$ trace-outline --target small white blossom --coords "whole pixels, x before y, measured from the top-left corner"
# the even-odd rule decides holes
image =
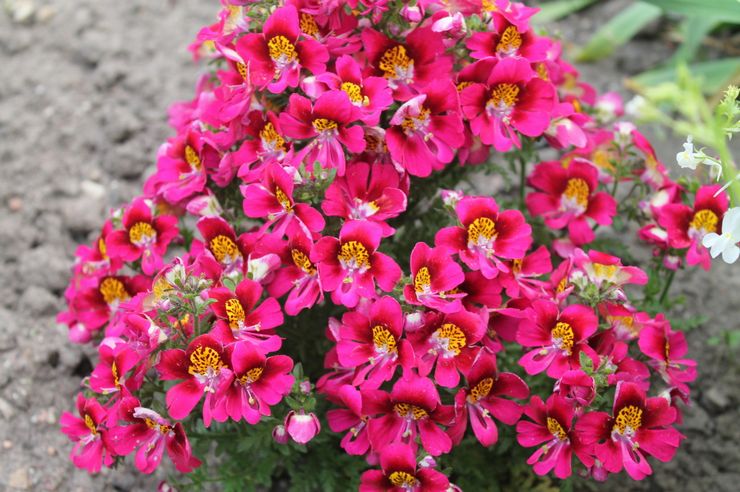
[[[683,168],[688,168],[694,170],[701,164],[707,165],[716,168],[718,173],[717,180],[719,180],[722,174],[722,170],[721,163],[715,159],[707,155],[701,150],[696,150],[693,143],[693,138],[690,134],[683,145],[684,151],[680,152],[676,154],[676,160],[679,166]]]
[[[722,253],[722,260],[731,265],[740,257],[740,248],[737,243],[740,242],[740,207],[735,207],[728,210],[725,214],[722,223],[722,235],[713,232],[706,234],[701,243],[710,250],[710,254],[714,259]]]

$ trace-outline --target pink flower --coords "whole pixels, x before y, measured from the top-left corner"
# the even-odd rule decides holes
[[[70,307],[77,319],[81,323],[90,331],[95,331],[118,316],[120,305],[132,299],[137,294],[149,290],[151,279],[142,275],[132,277],[122,276],[103,276],[96,283],[77,292],[70,300]]]
[[[238,240],[232,226],[223,219],[219,217],[205,217],[198,220],[197,227],[203,238],[207,249],[220,266],[224,268],[226,275],[237,272],[243,272],[246,265],[245,257],[250,256],[246,246],[246,238],[243,234]]]
[[[248,340],[268,352],[278,350],[281,344],[281,338],[275,334],[275,328],[283,324],[283,315],[277,300],[271,297],[266,298],[259,306],[257,305],[262,296],[263,290],[260,284],[252,280],[244,279],[237,286],[234,293],[226,287],[212,288],[209,292],[209,297],[217,301],[209,306],[219,319],[210,334],[226,345],[242,340]]]
[[[423,94],[415,96],[403,104],[395,113],[386,132],[386,141],[393,160],[413,176],[426,177],[434,170],[440,170],[455,158],[455,149],[463,145],[463,126],[459,111],[457,91],[450,81],[439,80],[425,87]]]
[[[586,244],[592,241],[595,235],[588,222],[589,218],[601,225],[610,225],[617,211],[616,200],[606,192],[597,192],[598,184],[598,170],[593,166],[583,161],[573,161],[567,166],[557,162],[544,162],[537,165],[529,178],[529,185],[538,190],[527,195],[526,202],[529,212],[534,216],[542,216],[547,226],[556,229],[568,228],[570,237],[576,245]]]
[[[108,468],[113,464],[115,453],[111,444],[108,431],[103,425],[107,418],[107,412],[95,398],[86,399],[81,392],[77,397],[77,410],[80,417],[76,417],[68,412],[64,412],[61,417],[61,429],[75,444],[70,453],[70,458],[76,467],[84,469],[91,473],[98,473],[104,463]]]
[[[441,404],[439,394],[433,382],[427,378],[411,375],[407,378],[397,380],[390,394],[380,390],[366,390],[362,392],[363,400],[362,414],[371,416],[368,424],[370,439],[373,450],[382,450],[389,444],[402,442],[406,443],[413,442],[418,434],[425,450],[434,456],[449,452],[452,446],[451,440],[437,424],[448,425],[452,417],[452,408]]]
[[[366,314],[359,311],[349,311],[344,314],[339,329],[337,344],[337,355],[340,363],[344,366],[357,368],[352,384],[359,385],[364,389],[370,388],[374,389],[392,378],[399,363],[407,371],[413,364],[413,351],[408,341],[401,338],[404,323],[404,319],[400,304],[392,297],[384,296],[372,303]]]
[[[298,87],[301,67],[315,74],[323,73],[329,57],[327,50],[323,45],[310,38],[298,41],[301,35],[298,12],[294,6],[287,5],[274,11],[267,20],[262,29],[262,33],[248,33],[236,41],[236,51],[243,59],[245,67],[254,84],[276,94],[283,93],[287,87]]]
[[[310,140],[300,154],[310,169],[318,161],[324,169],[336,169],[339,176],[344,175],[346,165],[345,146],[350,153],[361,153],[366,146],[362,127],[357,125],[349,126],[360,118],[360,110],[351,103],[349,96],[344,91],[330,91],[321,95],[312,107],[311,100],[297,94],[290,95],[288,107],[280,116],[280,123],[286,135],[292,138],[302,140]]]
[[[593,445],[596,458],[602,463],[607,472],[616,473],[624,468],[632,479],[641,480],[653,472],[645,456],[650,455],[663,462],[671,461],[683,436],[669,425],[675,423],[677,412],[663,397],[647,398],[645,392],[634,383],[620,382],[617,386],[613,407],[612,415],[602,412],[591,412],[584,415],[577,422],[576,429],[581,441],[586,445]]]
[[[580,249],[576,249],[572,256],[575,269],[570,275],[570,280],[574,282],[592,284],[596,286],[604,298],[626,301],[627,297],[622,288],[625,284],[645,285],[648,280],[647,274],[638,267],[622,266],[620,258],[591,249],[587,254]]]
[[[430,27],[422,27],[414,30],[405,37],[405,43],[400,43],[371,28],[365,28],[362,32],[362,42],[366,51],[367,58],[373,68],[372,74],[384,77],[393,91],[394,98],[400,101],[406,101],[422,91],[420,90],[436,80],[449,78],[452,68],[452,60],[450,56],[444,54],[445,50],[441,35],[432,31]]]
[[[129,425],[114,427],[110,432],[110,439],[118,454],[127,455],[138,447],[135,459],[135,465],[142,473],[149,474],[154,472],[161,462],[163,454],[165,450],[179,472],[188,474],[202,463],[193,456],[191,447],[181,423],[173,424],[153,410],[142,407],[139,400],[129,396],[121,404],[119,408],[120,417]]]
[[[507,58],[497,62],[485,60],[476,63],[473,69],[474,83],[464,88],[459,96],[464,116],[469,119],[473,135],[479,136],[482,142],[487,145],[493,145],[498,151],[507,152],[512,146],[521,147],[520,138],[516,132],[531,137],[541,136],[550,124],[550,112],[554,109],[556,97],[553,85],[537,77],[528,60],[520,58]]]
[[[317,267],[309,258],[314,244],[309,237],[299,230],[288,234],[288,242],[284,246],[281,252],[284,267],[278,270],[267,288],[270,295],[276,298],[290,292],[285,302],[285,313],[291,316],[297,315],[301,310],[312,307],[316,302],[323,299],[322,290]]]
[[[572,403],[577,412],[590,405],[596,396],[595,380],[580,369],[570,370],[565,372],[556,383],[554,391]]]
[[[508,271],[499,273],[497,279],[506,290],[506,294],[512,298],[516,298],[522,295],[532,299],[542,296],[545,290],[546,283],[535,278],[551,272],[552,268],[550,253],[546,246],[542,245],[538,249],[521,259],[514,259],[507,263]]]
[[[414,449],[411,445],[399,444],[394,444],[383,449],[380,453],[380,465],[382,470],[369,470],[364,472],[361,477],[360,492],[394,492],[400,490],[411,492],[443,492],[448,491],[450,486],[449,481],[443,474],[429,467],[418,467],[416,462]]]
[[[465,281],[465,276],[460,266],[454,262],[447,251],[441,248],[431,248],[424,243],[417,243],[411,253],[411,265],[412,283],[404,286],[404,297],[409,304],[420,305],[446,313],[453,313],[462,309],[462,304],[460,299],[464,297],[464,293],[457,293],[456,288]]]
[[[544,61],[547,57],[551,41],[547,38],[536,36],[526,22],[513,23],[502,13],[494,12],[492,16],[493,29],[482,32],[476,32],[466,41],[466,47],[471,51],[470,56],[474,59],[482,59],[492,57],[504,58],[511,57],[519,57],[524,58],[529,62]]]
[[[143,358],[126,343],[108,343],[104,341],[98,348],[100,360],[90,376],[90,388],[94,391],[106,395],[115,394],[117,400],[133,391],[138,389],[141,384],[141,377],[136,377],[136,371],[129,377],[128,373],[134,369]]]
[[[667,384],[677,388],[686,395],[690,392],[686,383],[694,381],[697,375],[695,360],[684,358],[689,350],[684,333],[672,330],[667,320],[661,320],[662,322],[653,323],[643,328],[640,333],[638,343],[641,352],[649,357],[648,365],[658,372]]]
[[[267,164],[264,170],[259,184],[252,184],[240,187],[244,197],[243,204],[244,213],[247,217],[256,218],[266,218],[265,224],[261,227],[261,232],[273,225],[273,232],[279,236],[283,236],[290,227],[301,227],[308,234],[321,231],[325,225],[324,219],[319,212],[308,205],[303,203],[296,203],[293,198],[294,183],[290,175],[277,163]]]
[[[597,355],[587,342],[590,336],[594,334],[598,327],[598,318],[591,308],[581,305],[570,305],[559,313],[557,304],[550,301],[539,300],[532,303],[531,317],[524,318],[520,324],[516,339],[523,347],[537,347],[528,352],[518,361],[530,376],[546,370],[549,377],[558,378],[568,370],[580,368],[579,356],[582,351],[592,359],[596,367],[599,361]]]
[[[458,252],[462,261],[473,270],[479,270],[487,279],[495,278],[500,270],[509,270],[499,258],[514,259],[523,257],[531,243],[531,228],[526,222],[521,212],[515,210],[499,211],[498,206],[493,198],[485,197],[466,197],[458,202],[455,209],[462,226],[448,227],[439,231],[435,238],[435,245],[453,252]]]
[[[105,239],[108,255],[128,262],[132,262],[141,258],[141,264],[143,272],[148,275],[152,275],[162,268],[164,255],[170,242],[178,236],[177,220],[176,216],[166,215],[153,218],[150,206],[143,198],[138,198],[124,211],[122,221],[124,229],[110,232]]]
[[[459,390],[455,398],[455,419],[453,425],[447,430],[454,443],[458,444],[462,439],[469,421],[476,437],[481,444],[487,447],[496,443],[498,439],[498,430],[493,417],[508,425],[514,425],[520,418],[523,409],[516,403],[501,396],[505,396],[521,399],[526,398],[529,394],[529,389],[522,379],[512,373],[498,373],[496,366],[496,358],[494,354],[486,350],[481,350],[471,368],[466,374],[467,386]]]
[[[371,165],[364,162],[352,162],[347,168],[345,176],[335,178],[326,190],[322,204],[322,209],[327,216],[333,216],[342,217],[347,220],[368,220],[378,223],[383,229],[383,237],[391,236],[395,230],[387,225],[386,221],[399,215],[406,209],[407,201],[406,193],[401,189],[400,175],[392,165],[379,163]]]
[[[346,431],[348,431],[342,439],[341,444],[342,448],[350,455],[362,455],[366,454],[370,447],[367,423],[367,417],[362,414],[362,400],[361,393],[351,385],[343,385],[338,392],[338,397],[341,402],[346,408],[332,409],[327,412],[327,421],[332,432],[340,433]]]
[[[414,348],[419,374],[425,376],[429,374],[436,363],[434,378],[435,382],[443,387],[454,388],[459,384],[459,370],[468,371],[480,348],[473,346],[481,340],[485,333],[485,325],[480,315],[462,310],[451,314],[430,313],[420,329],[408,334],[410,340]]]
[[[226,363],[222,345],[212,336],[206,334],[197,337],[191,341],[186,350],[178,349],[172,349],[162,352],[160,360],[156,367],[162,380],[183,380],[167,390],[166,397],[166,403],[169,414],[173,419],[181,420],[187,417],[205,394],[205,400],[203,406],[203,420],[206,427],[210,425],[215,405],[218,398],[217,392],[222,385],[223,381],[231,378],[232,372]]]
[[[589,467],[593,461],[587,453],[587,448],[581,444],[572,426],[574,411],[569,402],[557,394],[553,394],[548,399],[546,405],[538,395],[533,397],[524,412],[532,421],[522,420],[517,424],[517,442],[524,447],[531,447],[541,445],[530,457],[527,461],[538,475],[544,475],[554,469],[556,477],[563,479],[571,476],[571,464],[573,451]]]
[[[263,415],[271,416],[270,407],[280,402],[284,396],[290,393],[295,378],[290,374],[294,363],[288,356],[282,355],[267,357],[250,342],[240,341],[228,347],[225,354],[232,369],[231,377],[222,380],[214,410],[213,417],[216,421],[225,422],[229,417],[235,421],[243,419],[253,425],[258,423]]]
[[[324,237],[317,242],[311,253],[311,260],[317,264],[324,290],[332,293],[333,302],[352,308],[357,305],[361,296],[371,298],[375,297],[375,281],[383,291],[390,292],[402,275],[402,271],[392,258],[377,251],[382,233],[381,227],[375,223],[363,221],[348,221],[343,225],[338,238]]]
[[[251,138],[244,141],[238,150],[226,154],[225,158],[229,157],[235,164],[239,164],[238,176],[248,183],[258,180],[262,175],[265,165],[273,163],[282,164],[287,161],[292,153],[291,145],[286,141],[277,115],[269,110],[266,114],[259,111],[253,111],[249,113],[250,123],[245,132]]]
[[[306,414],[302,409],[299,412],[291,411],[286,415],[284,425],[289,435],[293,441],[299,444],[305,444],[312,440],[321,430],[320,422],[314,413],[310,413]]]
[[[75,252],[75,261],[74,272],[75,276],[81,276],[85,277],[103,274],[114,274],[122,267],[123,261],[117,258],[110,258],[107,252],[107,247],[105,241],[106,236],[114,230],[111,220],[106,220],[98,237],[90,246],[86,245],[79,245]]]

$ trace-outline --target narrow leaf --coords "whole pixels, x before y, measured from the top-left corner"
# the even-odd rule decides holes
[[[538,24],[542,24],[558,20],[582,9],[594,3],[596,0],[553,0],[542,5],[538,14],[533,19],[534,22]]]
[[[705,94],[714,94],[728,85],[733,78],[740,74],[740,57],[735,57],[693,64],[688,67],[692,75],[702,80],[702,89]],[[676,80],[678,76],[676,67],[666,67],[645,72],[627,80],[626,83],[628,87],[638,90],[647,87],[655,86],[661,83],[668,82]]]
[[[649,3],[662,9],[667,12],[699,17],[705,16],[718,17],[728,23],[740,23],[740,2],[737,0],[644,0],[644,2]]]
[[[715,28],[721,23],[720,19],[712,16],[699,16],[686,18],[681,25],[682,43],[671,58],[666,64],[669,65],[676,65],[683,62],[688,62],[693,59],[700,47],[705,37]]]

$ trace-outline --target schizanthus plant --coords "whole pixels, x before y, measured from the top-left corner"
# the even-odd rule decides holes
[[[74,343],[94,343],[100,356],[77,401],[77,415],[64,413],[61,428],[75,442],[70,459],[91,473],[131,455],[138,470],[151,474],[167,457],[183,475],[208,464],[210,444],[248,450],[251,436],[273,435],[250,456],[259,463],[267,449],[300,449],[334,458],[340,447],[366,470],[348,478],[365,491],[396,490],[443,491],[464,484],[464,477],[448,466],[462,442],[495,448],[505,438],[531,449],[527,462],[536,474],[565,478],[576,472],[600,480],[623,470],[636,481],[650,474],[655,461],[670,461],[684,437],[675,429],[697,373],[684,337],[662,313],[673,272],[687,264],[709,268],[709,251],[701,246],[704,236],[721,234],[729,198],[715,186],[673,182],[645,137],[630,123],[614,121],[623,113],[616,94],[598,95],[561,56],[561,43],[531,27],[534,9],[507,0],[413,1],[223,0],[218,22],[201,30],[191,51],[210,62],[192,101],[173,105],[169,119],[176,133],[158,150],[156,170],[146,181],[142,195],[112,213],[90,246],[80,246],[66,297],[69,309],[59,316]],[[609,241],[610,229],[623,236],[630,222],[653,249],[653,260],[638,269],[621,240]]]

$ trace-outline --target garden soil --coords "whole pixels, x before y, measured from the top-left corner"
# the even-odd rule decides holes
[[[82,377],[90,372],[94,351],[68,343],[65,329],[55,323],[55,314],[65,307],[62,298],[76,246],[92,239],[103,221],[105,210],[132,198],[139,191],[143,178],[151,172],[157,146],[171,133],[166,124],[166,108],[174,101],[191,97],[198,72],[186,49],[200,27],[213,21],[219,2],[199,0],[0,0],[0,490],[118,491],[154,490],[164,475],[141,476],[129,462],[117,470],[105,470],[95,478],[73,468],[67,456],[71,446],[59,431],[59,414],[71,409]],[[706,343],[730,328],[738,328],[740,308],[740,268],[715,264],[711,273],[695,270],[679,272],[674,291],[685,295],[686,303],[677,314],[707,314],[707,322],[689,333],[690,346],[701,367],[693,402],[680,429],[688,438],[670,464],[654,463],[655,476],[638,485],[611,479],[601,490],[731,491],[740,483],[740,428],[737,354]],[[668,52],[659,40],[640,40],[628,46],[610,60],[584,68],[585,78],[602,90],[622,90],[622,78],[665,58]],[[606,17],[625,4],[617,0],[555,27],[575,42],[580,42]],[[678,143],[662,144],[658,140],[660,158],[671,163]]]

